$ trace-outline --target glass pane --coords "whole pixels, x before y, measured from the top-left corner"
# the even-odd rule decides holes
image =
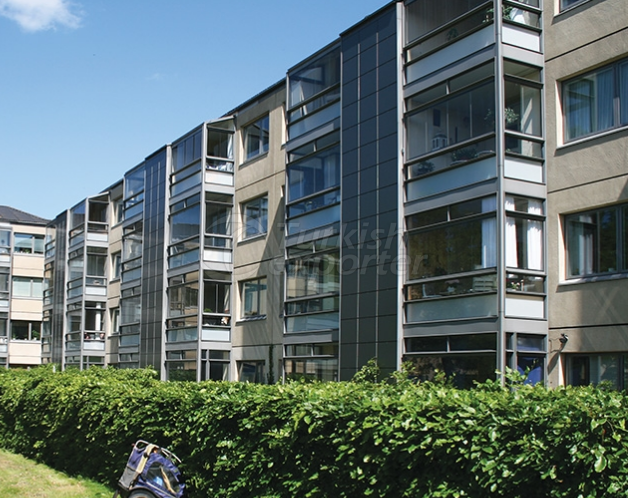
[[[295,298],[318,294],[333,293],[339,292],[340,279],[339,262],[339,254],[336,252],[315,257],[290,261],[287,266],[286,272],[287,298]]]
[[[410,42],[434,30],[471,10],[475,7],[485,2],[485,0],[451,1],[444,2],[437,0],[414,1],[406,6],[407,38],[406,42]],[[464,32],[456,28],[456,36],[460,36]],[[484,12],[481,12],[482,16],[480,22],[485,19]],[[450,37],[455,36],[451,32]]]
[[[338,47],[314,61],[307,66],[296,71],[289,75],[289,109],[323,91],[328,88],[340,82],[340,48]]]
[[[267,233],[268,213],[268,199],[265,197],[246,203],[244,206],[244,213],[245,237],[251,237],[257,235]]]
[[[613,79],[613,68],[587,75],[564,85],[564,108],[566,125],[565,134],[568,140],[607,129],[613,126],[613,94],[614,90]]]
[[[494,85],[491,81],[469,91],[457,94],[439,103],[412,115],[408,116],[407,139],[407,145],[409,158],[416,157],[495,131],[494,106]]]
[[[210,234],[229,235],[231,234],[231,206],[227,206],[218,204],[206,203],[206,233]]]
[[[340,181],[340,148],[337,146],[296,163],[289,165],[287,169],[288,193],[288,201],[290,202],[295,200],[338,185]]]
[[[496,350],[497,338],[496,334],[488,333],[490,334],[453,335],[449,337],[450,351],[491,350]]]
[[[537,136],[541,136],[541,89],[531,87],[508,81],[505,84],[505,123],[506,129]]]
[[[576,276],[592,274],[597,268],[594,251],[596,244],[596,232],[592,217],[588,217],[583,215],[567,220],[568,276]]]
[[[410,233],[408,239],[409,265],[409,279],[417,279],[457,273],[496,266],[496,223],[494,218],[488,218],[483,220],[471,220],[464,223],[451,224],[445,227],[417,233]]]
[[[415,337],[406,339],[406,352],[410,353],[415,352],[446,352],[448,348],[447,336],[439,336],[437,337]]]
[[[598,216],[599,232],[599,272],[604,273],[617,271],[617,230],[616,209],[606,209],[599,212]]]
[[[288,235],[291,235],[327,225],[340,221],[340,204],[328,208],[312,212],[312,213],[290,220],[288,224]]]
[[[29,234],[22,234],[16,233],[14,236],[14,252],[19,253],[29,254],[33,253],[33,236]]]
[[[171,228],[171,244],[199,234],[200,232],[200,203],[193,206],[182,211],[180,211],[171,216],[170,220]]]
[[[621,124],[624,125],[628,124],[628,63],[623,63],[625,64],[620,65],[620,114]]]
[[[444,372],[452,381],[455,387],[466,389],[474,387],[475,382],[483,382],[489,379],[495,379],[496,361],[496,355],[493,353],[489,354],[466,354],[433,356],[425,355],[410,358],[414,365],[414,371],[417,372],[419,379],[432,381],[436,372]]]

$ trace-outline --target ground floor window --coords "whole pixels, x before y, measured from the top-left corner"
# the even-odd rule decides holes
[[[178,350],[176,351],[166,351],[166,372],[167,380],[172,381],[197,381],[197,350]]]
[[[201,350],[201,381],[207,380],[222,381],[226,381],[230,380],[229,372],[230,360],[230,352],[223,350]]]
[[[609,354],[573,354],[565,355],[565,383],[569,385],[578,386],[597,385],[601,383],[608,383],[617,389],[625,389],[628,384],[628,354],[611,353]]]
[[[265,360],[254,360],[250,361],[238,361],[238,374],[240,382],[259,383],[265,383],[265,377],[264,373],[265,367]]]
[[[338,343],[316,343],[312,344],[285,345],[284,369],[286,378],[291,379],[317,381],[337,381],[339,378],[338,347]]]
[[[443,372],[451,381],[455,387],[462,389],[473,388],[476,382],[482,383],[490,379],[495,379],[496,363],[496,353],[462,354],[428,355],[407,356],[403,359],[412,363],[413,367],[413,374],[420,380],[433,380],[437,372]]]

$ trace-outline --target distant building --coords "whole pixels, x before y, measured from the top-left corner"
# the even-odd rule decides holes
[[[163,379],[220,379],[263,382],[299,377],[333,381],[349,379],[374,356],[386,374],[411,361],[419,378],[430,379],[438,369],[454,376],[459,386],[470,386],[508,368],[528,373],[529,382],[588,383],[612,378],[621,387],[628,341],[620,290],[625,284],[627,258],[623,240],[627,125],[624,111],[626,12],[621,0],[548,2],[504,0],[392,1],[286,72],[286,77],[218,119],[206,122],[146,157],[118,182],[61,214],[50,224],[45,266],[50,283],[44,301],[43,361],[69,366],[114,365],[120,368],[156,367]],[[593,314],[581,312],[582,305],[602,298]],[[603,21],[585,30],[589,16]]]
[[[0,206],[0,367],[29,367],[41,364],[42,305],[43,289],[44,251],[45,226],[50,221],[7,206]]]

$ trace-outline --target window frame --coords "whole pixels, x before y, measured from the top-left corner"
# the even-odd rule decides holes
[[[577,6],[588,2],[590,0],[572,0],[570,4],[566,5],[565,4],[566,1],[571,1],[569,0],[560,0],[559,5],[559,12],[564,12],[576,7]]]
[[[268,282],[266,276],[261,276],[256,278],[240,282],[240,293],[241,307],[240,314],[241,320],[266,318],[268,306]],[[248,311],[247,299],[249,295],[251,295],[255,305],[256,310]],[[256,286],[250,290],[250,294],[247,291],[247,287],[250,285]]]
[[[245,240],[265,236],[268,232],[268,195],[264,193],[264,195],[251,199],[245,202],[241,203],[242,233],[242,240]],[[257,209],[259,214],[258,217],[249,217],[248,212],[249,209]],[[250,223],[255,223],[256,227],[256,231],[249,234]]]
[[[628,57],[585,72],[574,77],[563,80],[560,85],[561,95],[561,101],[563,143],[567,145],[585,139],[628,127],[628,91],[622,92],[622,68],[626,73],[626,79],[628,79]],[[578,134],[572,137],[569,133],[570,129],[568,101],[569,95],[568,86],[587,81],[591,84],[592,92],[596,93],[590,97],[591,103],[584,108],[589,114],[590,126],[592,131]],[[598,112],[600,108],[600,100],[597,91],[599,84],[597,79],[599,74],[611,71],[610,83],[612,87],[612,95],[607,107],[611,109],[611,115],[606,118],[613,122],[604,128],[599,128],[600,117]],[[621,116],[624,109],[627,115]],[[595,82],[589,79],[595,76]]]
[[[242,128],[242,142],[245,162],[251,160],[264,154],[268,153],[270,144],[270,114],[265,114]],[[253,132],[258,129],[257,133]],[[252,143],[254,140],[256,144]],[[257,145],[256,148],[252,146]]]
[[[564,237],[563,241],[565,254],[565,279],[570,280],[625,273],[628,271],[628,240],[625,235],[628,228],[628,203],[620,204],[566,214],[562,218]],[[614,236],[615,266],[605,271],[600,270],[603,254],[609,253],[600,249],[602,242],[600,216],[607,212],[612,212],[614,216],[615,232]],[[588,232],[592,238],[591,242],[586,241],[586,234],[575,231],[574,223],[590,226],[595,232]],[[591,267],[590,271],[572,272],[573,262],[576,262],[573,258],[577,258],[586,267]],[[586,247],[579,244],[577,248],[573,247],[574,237],[583,242],[582,236],[585,236],[584,242]],[[581,219],[588,216],[595,217],[595,221],[588,221]],[[580,250],[584,250],[584,254],[580,254]]]

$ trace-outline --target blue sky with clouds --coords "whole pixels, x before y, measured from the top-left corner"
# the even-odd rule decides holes
[[[337,38],[339,34],[384,5],[388,0],[269,0],[265,2],[245,0],[0,0],[0,179],[0,203],[46,218],[53,218],[63,210],[113,184],[148,155],[208,119],[215,119],[284,77],[286,70]]]

